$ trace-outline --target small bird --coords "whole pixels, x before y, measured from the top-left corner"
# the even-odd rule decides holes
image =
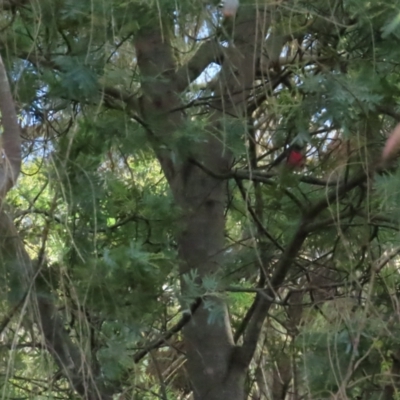
[[[225,18],[231,18],[235,17],[237,10],[239,6],[239,0],[225,0],[223,5],[222,12]]]
[[[303,153],[302,149],[303,148],[298,145],[292,145],[288,151],[287,157],[286,160],[286,165],[291,169],[301,169],[305,164],[305,157]]]
[[[398,155],[400,148],[400,122],[394,129],[390,136],[388,138],[385,144],[384,148],[382,152],[382,162],[386,164],[387,163],[391,161]]]

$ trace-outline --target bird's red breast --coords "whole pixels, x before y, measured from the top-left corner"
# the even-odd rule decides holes
[[[398,124],[393,131],[386,141],[385,146],[382,153],[382,159],[384,162],[389,161],[395,157],[399,151],[400,149],[400,124]]]
[[[305,161],[304,156],[301,151],[295,150],[291,150],[287,158],[287,163],[290,167],[295,168],[299,168],[303,166]]]

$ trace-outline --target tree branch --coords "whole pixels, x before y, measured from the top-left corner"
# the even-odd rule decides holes
[[[139,108],[139,98],[134,94],[126,90],[108,86],[106,86],[105,88],[104,86],[102,93],[107,96],[112,98],[113,99],[118,101],[122,101],[126,106],[128,106],[130,111],[134,111],[138,112]]]
[[[118,88],[109,86],[104,86],[101,90],[101,94],[105,96],[105,101],[107,105],[113,108],[124,109],[121,106],[117,107],[113,104],[111,104],[110,100],[118,101],[123,102],[125,106],[129,107],[130,112],[134,111],[137,112],[139,111],[139,98],[135,94],[123,89]],[[31,52],[20,51],[14,55],[19,58],[27,61],[37,68],[42,67],[49,68],[57,71],[61,71],[60,65],[48,58],[43,56],[38,55],[37,53]]]
[[[3,210],[0,214],[0,261],[7,271],[10,280],[9,285],[12,290],[9,295],[10,303],[16,307],[24,296],[28,296],[28,306],[32,306],[33,318],[43,335],[45,346],[64,375],[70,383],[72,388],[82,397],[89,400],[112,400],[112,395],[102,385],[100,377],[94,377],[90,364],[69,336],[59,315],[51,293],[44,293],[35,289],[35,279],[39,272],[35,273],[33,263],[25,249],[11,218]]]
[[[254,303],[254,310],[244,335],[244,339],[242,347],[237,349],[240,353],[240,357],[244,365],[248,365],[252,359],[264,321],[273,302],[269,298],[275,299],[277,291],[282,284],[288,273],[294,260],[301,248],[308,235],[308,231],[307,226],[324,210],[333,202],[338,200],[350,191],[365,181],[369,175],[363,171],[348,182],[342,183],[337,190],[333,189],[305,213],[300,220],[298,227],[291,240],[275,267],[273,275],[269,283],[269,287],[265,289],[266,296],[257,295]]]
[[[201,74],[207,66],[214,62],[219,64],[222,63],[224,55],[223,47],[214,39],[210,39],[200,46],[200,47],[195,54],[186,64],[179,68],[176,74],[176,83],[177,91],[181,92],[187,88],[187,86]]]
[[[275,246],[277,248],[282,251],[284,250],[277,240],[269,233],[256,213],[251,206],[251,205],[247,198],[245,189],[244,188],[239,179],[236,179],[236,182],[241,193],[243,200],[246,202],[247,208],[257,227],[262,234],[272,242]]]
[[[208,168],[194,158],[190,158],[190,162],[195,165],[201,169],[209,175],[217,179],[229,179],[250,180],[254,182],[266,183],[267,184],[271,184],[274,182],[270,179],[277,177],[278,174],[271,172],[264,173],[255,171],[239,170],[237,169],[224,174],[216,173],[212,170]],[[299,181],[309,184],[326,187],[336,187],[342,184],[337,182],[332,181],[328,181],[308,176],[299,176]]]
[[[1,147],[2,153],[0,156],[0,170],[1,174],[0,181],[0,203],[3,201],[6,194],[15,184],[19,175],[21,167],[21,142],[20,129],[15,108],[15,104],[11,92],[10,86],[4,64],[1,55],[0,58],[0,107],[2,123],[4,130],[1,139]]]
[[[133,358],[135,363],[137,363],[150,352],[150,351],[159,347],[162,345],[176,333],[180,331],[191,319],[193,315],[198,308],[202,302],[201,298],[198,298],[190,307],[190,313],[184,313],[179,322],[166,332],[158,339],[148,345],[143,349],[136,353]]]

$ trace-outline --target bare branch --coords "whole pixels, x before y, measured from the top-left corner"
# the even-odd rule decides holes
[[[0,164],[1,168],[0,183],[0,201],[2,201],[7,192],[15,185],[21,169],[21,144],[20,129],[18,122],[14,103],[7,75],[3,61],[0,55],[0,109],[2,117],[3,132],[1,140],[2,152]]]

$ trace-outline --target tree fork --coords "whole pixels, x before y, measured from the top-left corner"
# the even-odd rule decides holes
[[[183,230],[177,239],[179,250],[181,275],[196,270],[200,279],[218,270],[224,245],[226,190],[226,182],[211,176],[190,161],[190,157],[179,155],[172,160],[171,151],[159,148],[157,142],[167,144],[174,132],[182,126],[183,118],[179,93],[181,79],[177,75],[168,36],[153,24],[151,31],[143,29],[136,39],[135,44],[139,68],[143,77],[142,117],[156,138],[151,138],[153,146],[170,186],[176,202],[181,207]],[[192,157],[219,175],[229,171],[232,157],[223,140],[222,132],[227,118],[234,119],[246,117],[247,103],[255,77],[262,42],[269,25],[268,11],[249,8],[237,18],[233,40],[235,45],[226,49],[212,107],[209,131],[203,133],[204,140],[192,150]],[[187,354],[187,365],[195,400],[215,400],[223,399],[242,400],[244,396],[244,381],[248,365],[235,358],[236,350],[227,308],[222,299],[207,298],[220,309],[222,318],[214,323],[209,323],[209,310],[202,304],[183,330]],[[185,282],[182,280],[182,292],[186,292]]]

